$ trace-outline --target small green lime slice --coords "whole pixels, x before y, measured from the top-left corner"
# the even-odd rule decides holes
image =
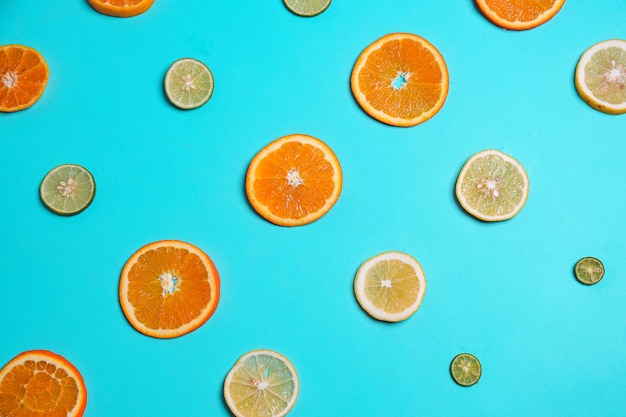
[[[81,166],[73,164],[64,164],[52,169],[44,178],[40,186],[40,197],[44,205],[53,212],[60,215],[72,215],[80,213],[88,207],[92,202],[94,198],[96,189],[94,178],[88,170]]]
[[[481,365],[478,359],[474,355],[467,353],[461,353],[454,358],[451,364],[450,371],[453,378],[460,386],[470,386],[476,383],[480,379],[482,371]]]
[[[183,109],[193,109],[201,106],[207,102],[211,97],[214,89],[214,78],[209,68],[203,63],[195,59],[189,58],[184,58],[174,62],[169,68],[165,75],[164,84],[165,93],[171,103],[177,107]]]
[[[591,257],[586,257],[579,260],[576,264],[574,270],[575,276],[578,281],[584,284],[588,285],[592,285],[597,283],[603,278],[605,270],[603,263],[599,260],[595,258]]]
[[[297,15],[305,17],[310,17],[315,16],[322,13],[330,6],[331,0],[283,0],[286,7],[292,12]]]

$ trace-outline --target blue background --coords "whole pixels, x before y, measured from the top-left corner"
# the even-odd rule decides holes
[[[0,116],[1,239],[0,364],[27,349],[49,349],[66,357],[82,371],[90,394],[85,416],[230,416],[221,396],[224,377],[239,355],[256,348],[275,349],[291,359],[300,375],[301,393],[290,416],[622,416],[626,414],[626,286],[624,164],[626,157],[626,116],[610,116],[593,110],[578,97],[572,80],[578,58],[591,44],[611,38],[626,39],[626,3],[622,0],[568,0],[554,19],[536,29],[520,32],[504,31],[484,19],[471,0],[335,0],[327,11],[313,19],[295,16],[278,0],[256,1],[158,0],[147,13],[127,20],[100,15],[84,1],[3,0],[0,4],[0,44],[20,43],[39,49],[50,67],[50,81],[42,98],[30,109]],[[199,330],[175,340],[157,340],[138,333],[127,323],[117,300],[119,275],[126,260],[142,245],[160,239],[180,239],[201,247],[214,261],[221,276],[222,296],[215,315]],[[368,44],[390,32],[413,32],[436,45],[448,63],[451,87],[444,107],[433,119],[413,128],[390,127],[367,117],[352,97],[348,80],[355,60]],[[343,191],[335,207],[319,221],[303,227],[281,228],[257,216],[245,198],[244,179],[249,160],[267,143],[289,133],[306,133],[324,140],[338,155],[344,174]],[[513,220],[492,224],[477,221],[458,207],[453,187],[463,163],[475,152],[495,147],[521,161],[532,183],[527,205]],[[408,252],[421,262],[429,285],[421,308],[408,321],[392,324],[375,321],[361,310],[352,293],[354,275],[362,261],[387,249]],[[62,162],[85,165],[96,176],[97,194],[92,206],[76,217],[61,217],[48,212],[39,201],[38,187],[45,173]],[[185,56],[205,61],[215,76],[215,94],[205,106],[191,111],[176,110],[163,96],[162,81],[169,64]],[[448,373],[452,357],[467,350],[481,359],[484,374],[478,384],[466,389],[455,384]],[[587,287],[574,280],[573,265],[584,255],[602,258],[607,274],[598,285]]]

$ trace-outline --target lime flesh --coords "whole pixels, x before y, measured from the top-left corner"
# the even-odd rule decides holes
[[[171,103],[177,107],[183,109],[193,109],[201,106],[207,102],[211,97],[214,89],[214,79],[210,70],[206,65],[199,61],[191,58],[184,58],[174,62],[167,71],[164,81],[164,87],[166,95]]]
[[[476,383],[480,379],[482,372],[482,368],[480,362],[474,355],[467,353],[461,353],[454,358],[451,364],[450,371],[453,378],[459,385],[466,386],[470,386]]]
[[[58,166],[50,171],[43,179],[40,188],[40,197],[44,205],[56,214],[65,215],[72,215],[80,213],[88,207],[92,202],[94,198],[96,189],[94,179],[91,173],[86,169],[81,166],[73,164],[66,164]]]
[[[295,14],[301,16],[308,17],[315,16],[322,13],[330,6],[331,0],[284,0],[284,3],[289,10]]]
[[[576,279],[580,282],[587,285],[592,285],[598,283],[603,277],[605,272],[603,263],[598,259],[591,257],[586,257],[579,260],[576,265],[574,269]]]

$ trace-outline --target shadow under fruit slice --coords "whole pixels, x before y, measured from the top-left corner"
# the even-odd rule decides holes
[[[100,13],[103,14],[116,17],[131,17],[136,16],[145,12],[152,6],[155,0],[87,0],[91,7]]]
[[[87,402],[87,390],[83,379],[80,373],[71,363],[61,356],[45,350],[34,350],[24,352],[15,357],[0,370],[0,416],[22,417],[47,416],[79,417],[83,416]]]
[[[42,95],[46,87],[49,76],[49,70],[46,62],[41,54],[36,49],[21,45],[5,45],[0,47],[0,112],[13,112],[31,107]]]
[[[294,134],[277,139],[266,146],[254,157],[249,166],[246,178],[246,191],[249,202],[260,215],[272,223],[283,226],[296,226],[308,224],[320,218],[331,209],[338,199],[342,188],[342,172],[339,162],[331,149],[321,140],[308,135]]]
[[[453,378],[460,386],[471,386],[478,382],[482,373],[482,367],[480,362],[474,355],[467,353],[461,353],[454,358],[451,364],[450,371]]]
[[[173,240],[164,240],[148,244],[134,253],[124,266],[120,279],[119,296],[121,307],[130,324],[141,333],[157,338],[173,338],[187,334],[203,325],[212,315],[217,307],[220,295],[220,282],[218,273],[211,259],[200,249],[189,243]]]
[[[40,197],[44,205],[53,212],[60,215],[75,215],[85,210],[92,202],[95,196],[96,188],[95,182],[92,175],[88,170],[81,166],[73,164],[64,164],[52,169],[44,178],[40,186]]]
[[[269,350],[253,350],[240,357],[227,375],[224,384],[224,398],[229,409],[237,417],[282,417],[289,413],[295,404],[299,391],[299,382],[296,370],[289,360],[284,356],[277,352]]]

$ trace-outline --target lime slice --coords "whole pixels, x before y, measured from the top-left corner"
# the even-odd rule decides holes
[[[587,285],[592,285],[597,283],[603,278],[605,270],[602,262],[598,259],[591,257],[586,257],[579,260],[576,264],[574,270],[576,279],[580,282]]]
[[[459,385],[466,386],[470,386],[476,383],[480,379],[482,372],[480,361],[473,355],[468,353],[461,353],[454,358],[451,364],[450,371],[453,378]]]
[[[315,16],[322,13],[330,6],[331,0],[283,0],[287,8],[292,12],[297,15],[305,17],[310,17]]]
[[[528,177],[522,165],[512,157],[496,150],[485,150],[472,156],[466,163],[459,174],[456,185],[456,195],[459,202],[466,211],[473,216],[484,221],[500,221],[509,219],[515,216],[524,206],[528,197],[529,185]]]
[[[253,350],[240,357],[227,375],[224,384],[224,396],[227,406],[235,417],[283,417],[293,408],[299,392],[299,382],[295,368],[286,357],[277,352],[269,350]]]
[[[167,71],[164,81],[164,86],[166,95],[172,104],[181,109],[193,109],[201,106],[207,102],[211,97],[214,87],[214,79],[210,70],[206,65],[199,61],[191,58],[184,58],[174,62]]]
[[[40,197],[44,205],[56,214],[65,215],[72,215],[77,214],[86,209],[92,202],[94,198],[96,189],[94,178],[90,172],[81,166],[73,164],[64,164],[53,169],[43,178],[40,188]]]
[[[626,40],[612,39],[593,45],[583,53],[577,65],[575,75],[575,85],[580,97],[592,107],[599,111],[611,114],[621,114],[626,113]]]

